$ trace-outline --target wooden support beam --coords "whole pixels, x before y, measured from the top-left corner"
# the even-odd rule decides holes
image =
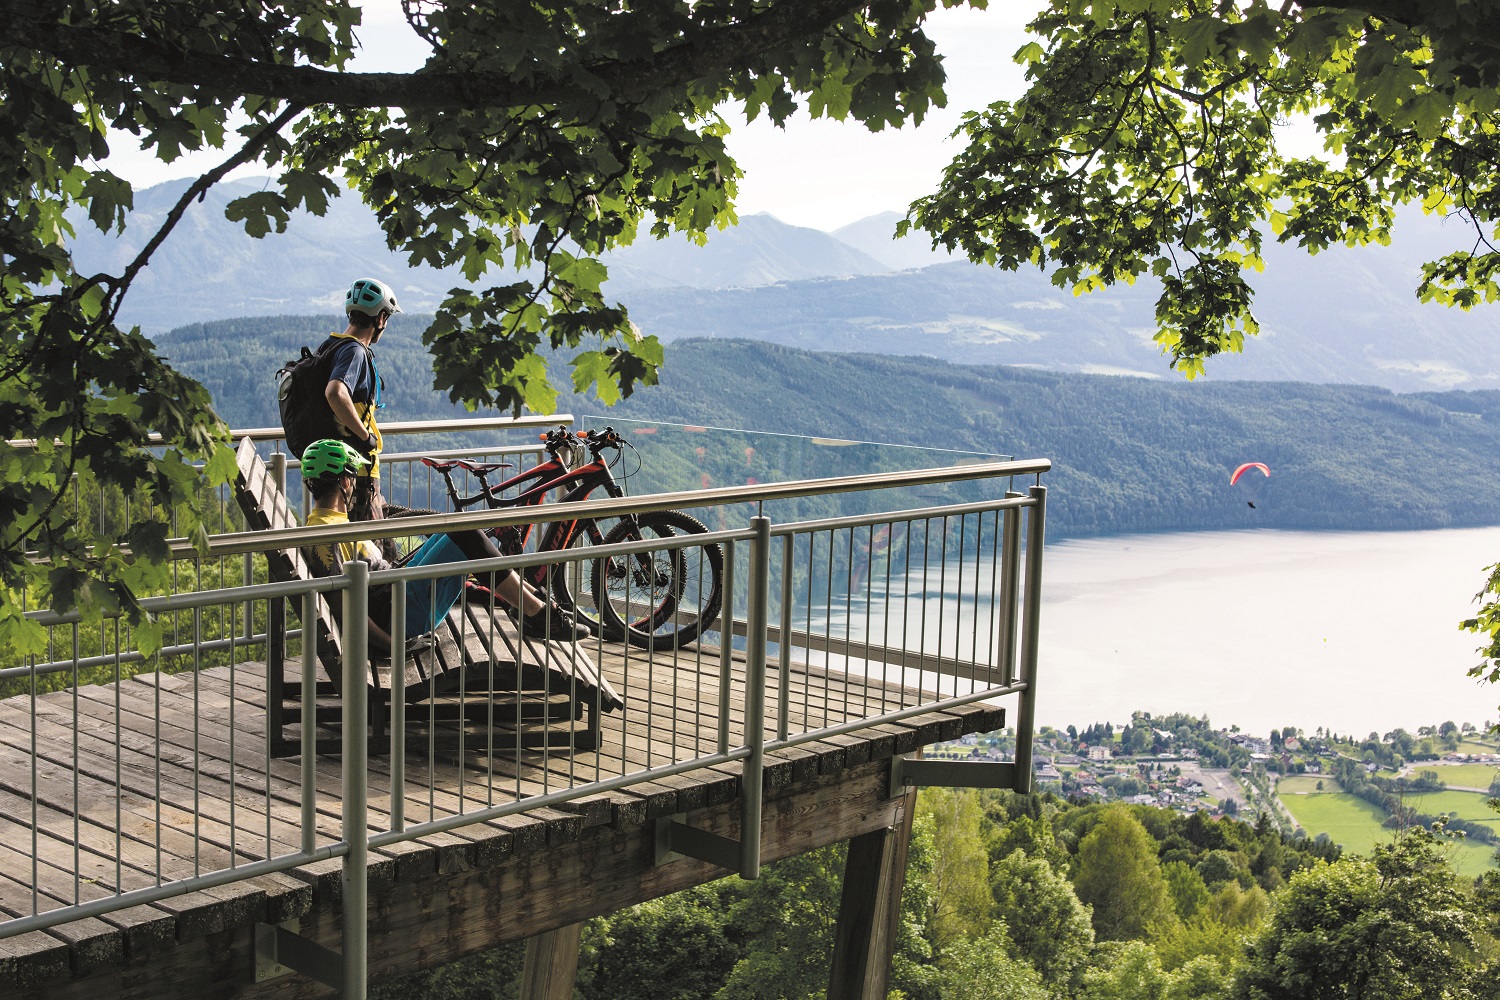
[[[536,938],[649,899],[725,877],[722,867],[691,859],[655,865],[655,823],[636,826],[599,825],[581,830],[577,836],[509,856],[493,866],[429,873],[420,879],[371,887],[369,937],[371,983],[453,960],[519,937]],[[65,975],[17,992],[0,987],[0,1000],[181,1000],[213,996],[219,1000],[319,1000],[336,997],[331,989],[303,976],[290,976],[256,984],[253,925],[201,936],[170,949],[71,978]],[[889,762],[880,759],[766,792],[761,862],[768,863],[900,823],[902,801],[888,799]],[[341,944],[338,906],[324,903],[300,918],[300,934],[333,950]],[[722,837],[739,837],[738,801],[708,807],[691,815],[694,826]],[[498,822],[522,824],[533,821],[518,815]],[[703,780],[719,780],[713,770]]]
[[[902,797],[902,813],[896,826],[875,830],[853,837],[849,843],[827,1000],[884,1000],[887,994],[890,963],[897,933],[916,792],[914,788]]]
[[[580,943],[583,925],[580,921],[527,939],[519,1000],[572,1000],[578,965]]]

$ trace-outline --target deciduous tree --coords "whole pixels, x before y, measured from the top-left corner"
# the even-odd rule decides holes
[[[1086,962],[1094,940],[1090,909],[1080,902],[1071,884],[1042,857],[1031,857],[1018,849],[992,866],[990,877],[995,906],[994,917],[1005,924],[1013,953],[1031,964],[1051,984],[1069,983]]]
[[[919,792],[916,822],[926,825],[931,833],[931,868],[928,880],[929,917],[927,928],[934,951],[939,954],[958,939],[979,936],[988,928],[992,907],[988,875],[988,857],[980,831],[981,810],[977,796],[972,790],[929,787]]]
[[[1279,895],[1268,927],[1252,945],[1249,958],[1236,977],[1235,996],[1241,1000],[1270,1000],[1293,996],[1310,1000],[1357,997],[1367,1000],[1391,1000],[1414,997],[1459,997],[1470,984],[1475,970],[1474,937],[1477,926],[1473,900],[1461,889],[1457,878],[1426,832],[1417,830],[1393,845],[1378,846],[1372,859],[1352,856],[1297,872]]]
[[[274,4],[216,0],[10,0],[0,49],[0,365],[0,440],[36,439],[35,451],[0,444],[0,643],[35,650],[42,636],[20,616],[24,587],[55,605],[131,606],[132,594],[160,583],[166,519],[148,517],[116,532],[71,517],[64,499],[69,478],[82,475],[169,508],[190,498],[205,459],[209,481],[222,483],[233,471],[223,427],[202,387],[175,371],[148,339],[115,324],[123,300],[192,201],[235,168],[253,165],[276,174],[264,189],[231,202],[227,214],[253,236],[284,229],[298,209],[321,215],[338,189],[349,188],[375,214],[390,247],[417,263],[460,267],[473,286],[453,290],[425,334],[439,387],[469,405],[549,412],[554,398],[539,348],[572,349],[572,385],[609,401],[655,379],[662,349],[604,295],[600,253],[643,236],[682,232],[696,238],[733,222],[739,168],[724,146],[727,125],[716,109],[732,100],[779,123],[798,108],[879,128],[920,118],[942,95],[940,61],[920,25],[940,0],[640,0],[634,3],[404,0],[401,9],[428,49],[424,67],[412,73],[351,72],[360,12],[353,0],[290,0]],[[168,163],[185,150],[218,149],[223,160],[192,183],[154,231],[131,235],[141,250],[114,273],[79,274],[66,244],[77,224],[118,233],[132,204],[132,187],[106,165],[120,137]],[[531,268],[531,279],[484,281],[501,264]]]
[[[1169,890],[1160,868],[1155,843],[1139,822],[1124,807],[1114,806],[1103,811],[1098,822],[1079,844],[1074,880],[1079,899],[1093,908],[1093,925],[1100,939],[1116,941],[1145,938],[1154,926],[1169,924],[1177,919]]]

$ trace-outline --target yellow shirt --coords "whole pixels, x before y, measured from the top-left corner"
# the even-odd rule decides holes
[[[327,543],[311,546],[308,552],[312,571],[315,576],[332,576],[341,572],[343,563],[358,558],[368,563],[372,569],[381,569],[389,567],[377,548],[368,540],[338,542],[337,558],[334,553],[332,544]],[[348,513],[315,506],[307,518],[307,526],[342,524],[349,523]]]

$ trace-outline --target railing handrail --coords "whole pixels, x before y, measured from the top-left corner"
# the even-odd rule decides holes
[[[738,486],[531,506],[407,517],[389,521],[351,522],[347,524],[228,533],[212,536],[202,551],[185,539],[169,539],[172,558],[210,557],[306,546],[317,543],[401,537],[462,529],[484,530],[496,527],[542,523],[577,518],[598,518],[676,509],[759,502],[824,495],[1019,476],[1039,476],[1051,470],[1051,460],[1024,460],[896,472],[799,480],[749,486]]]
[[[382,436],[390,435],[500,429],[524,429],[562,424],[571,425],[575,419],[571,413],[560,413],[551,415],[528,415],[516,417],[455,417],[436,420],[382,422],[380,428]],[[285,431],[279,427],[230,429],[231,441],[238,441],[246,437],[259,442],[285,439]],[[39,439],[13,439],[5,442],[7,446],[19,449],[36,447]],[[161,435],[154,433],[148,436],[148,444],[165,444]]]

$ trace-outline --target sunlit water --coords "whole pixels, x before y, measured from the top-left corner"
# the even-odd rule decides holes
[[[1038,720],[1058,724],[1127,719],[1131,710],[1205,712],[1215,724],[1259,732],[1290,724],[1310,732],[1319,726],[1360,734],[1450,721],[1481,723],[1495,718],[1500,686],[1481,687],[1465,673],[1477,660],[1478,636],[1458,630],[1457,621],[1472,614],[1486,566],[1500,560],[1500,528],[1391,533],[1251,531],[1113,537],[1048,545],[1044,575]]]
[[[1500,687],[1482,687],[1466,676],[1480,639],[1456,626],[1473,611],[1486,566],[1500,560],[1499,527],[1421,532],[1297,532],[1272,530],[1123,536],[1048,544],[1045,553],[1037,722],[1059,726],[1128,720],[1132,711],[1205,713],[1214,724],[1258,732],[1289,725],[1311,732],[1319,726],[1357,735],[1457,721],[1481,725],[1497,716]],[[970,561],[959,580],[891,581],[891,602],[876,599],[867,615],[853,607],[849,632],[856,640],[916,647],[919,634],[926,652],[969,658],[976,643],[986,651],[991,633],[987,573]],[[947,594],[942,613],[902,622],[898,616],[903,591]]]

